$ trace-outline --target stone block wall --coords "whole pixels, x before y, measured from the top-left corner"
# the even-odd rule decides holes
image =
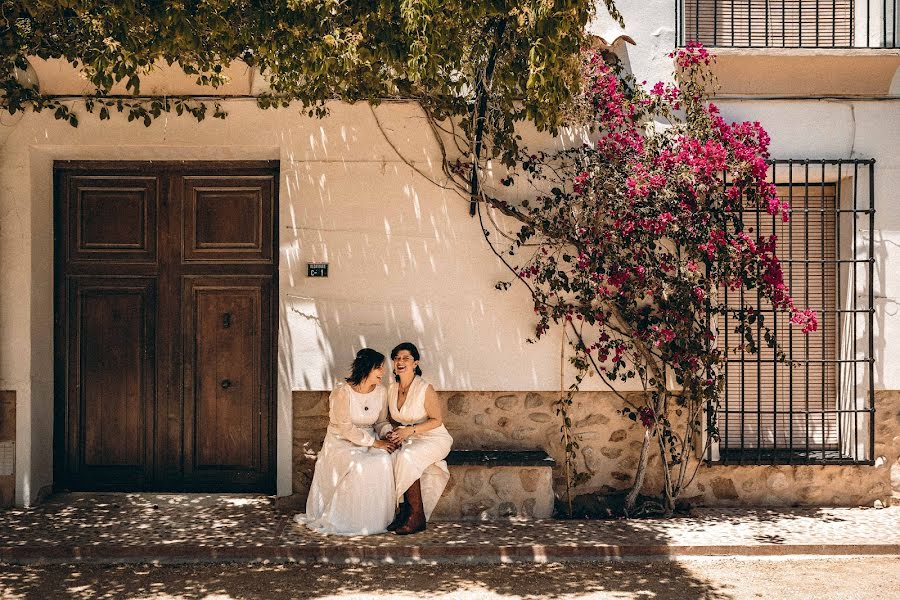
[[[292,463],[293,461],[292,487],[294,494],[301,496],[296,503],[305,507],[305,499],[308,493],[312,478],[317,453],[321,449],[328,423],[328,402],[329,392],[302,392],[294,391],[292,400],[293,420]]]
[[[16,417],[16,393],[12,391],[0,391],[0,509],[12,506],[15,500],[15,465]]]
[[[786,506],[790,505],[847,506],[900,503],[900,391],[876,392],[876,437],[874,466],[806,465],[782,465],[704,466],[684,495],[699,505],[716,506]],[[558,462],[553,475],[553,487],[557,497],[562,498],[565,492],[562,464],[564,457],[557,416],[552,405],[558,394],[541,392],[451,392],[438,392],[445,405],[445,421],[457,449],[544,449]],[[642,432],[639,425],[617,414],[618,400],[612,393],[582,392],[577,394],[571,411],[576,431],[581,435],[582,469],[588,469],[590,477],[575,493],[601,492],[607,493],[628,488],[637,463]],[[294,392],[294,492],[304,498],[308,491],[316,454],[321,445],[327,425],[327,392]],[[647,493],[654,493],[662,487],[658,460],[652,455],[644,488]]]
[[[450,469],[451,477],[445,490],[432,515],[432,520],[488,520],[513,517],[534,518],[547,518],[552,515],[554,506],[552,484],[552,473],[550,467],[491,467],[468,465],[451,465]]]

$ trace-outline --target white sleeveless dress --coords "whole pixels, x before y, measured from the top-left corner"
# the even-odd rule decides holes
[[[450,451],[453,440],[446,428],[443,424],[436,428],[422,433],[418,433],[406,439],[400,449],[393,453],[394,477],[398,503],[402,500],[403,495],[416,480],[420,478],[424,511],[428,520],[449,480],[450,476],[445,459]],[[403,425],[415,425],[425,422],[428,418],[425,407],[425,394],[429,384],[420,377],[416,376],[410,385],[405,402],[401,408],[397,409],[399,388],[398,382],[392,383],[388,390],[390,413],[393,420]]]
[[[385,450],[371,447],[375,441],[392,429],[387,418],[386,389],[380,385],[367,394],[357,393],[345,382],[336,387],[329,397],[329,424],[322,448],[317,459],[306,507],[306,513],[294,516],[296,521],[322,533],[345,535],[364,535],[382,533],[393,519],[396,499],[391,455]]]

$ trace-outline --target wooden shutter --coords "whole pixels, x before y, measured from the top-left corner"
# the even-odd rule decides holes
[[[742,47],[848,47],[853,45],[853,0],[831,0],[824,2],[813,0],[685,0],[683,4],[683,22],[684,42],[698,41],[707,46]]]
[[[773,351],[762,342],[759,355],[728,351],[726,366],[726,393],[717,419],[723,448],[764,448],[829,450],[837,447],[836,388],[836,255],[835,188],[833,184],[778,186],[779,195],[789,200],[793,214],[787,223],[764,212],[745,212],[744,223],[760,235],[777,235],[777,253],[782,263],[785,279],[797,307],[816,309],[819,319],[819,330],[804,335],[798,326],[790,326],[788,314],[773,314],[771,304],[759,300],[756,291],[732,292],[720,291],[721,296],[729,305],[758,307],[791,363],[777,363]],[[718,343],[720,348],[737,348],[740,344],[733,318],[720,321]]]

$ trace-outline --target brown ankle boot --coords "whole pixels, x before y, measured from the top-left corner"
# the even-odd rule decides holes
[[[416,480],[407,491],[405,496],[410,508],[409,516],[401,526],[393,532],[398,535],[407,535],[420,532],[426,530],[426,521],[422,499],[420,480]]]
[[[410,510],[410,506],[404,495],[404,500],[400,503],[398,512],[392,522],[386,527],[387,531],[394,531],[404,523],[409,518]]]

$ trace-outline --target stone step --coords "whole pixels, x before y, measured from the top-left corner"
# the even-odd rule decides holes
[[[516,517],[534,519],[548,518],[553,514],[554,496],[552,486],[552,471],[555,461],[543,450],[505,451],[477,450],[453,450],[446,460],[452,476],[432,516],[433,521],[461,521],[472,520],[483,521]]]

